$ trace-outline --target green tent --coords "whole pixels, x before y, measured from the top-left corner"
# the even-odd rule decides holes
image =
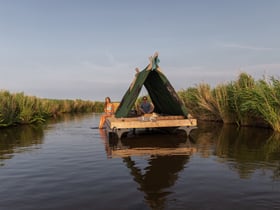
[[[131,111],[138,97],[143,85],[144,85],[147,90],[150,97],[154,105],[154,112],[161,115],[184,115],[187,119],[187,111],[183,103],[170,83],[163,73],[160,70],[158,65],[160,61],[156,53],[155,56],[150,59],[150,64],[144,69],[136,74],[134,79],[130,86],[123,97],[117,110],[116,109],[115,117],[118,118],[125,117],[129,117]]]

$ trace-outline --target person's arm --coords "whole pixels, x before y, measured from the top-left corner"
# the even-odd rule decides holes
[[[149,113],[152,113],[154,109],[154,107],[153,103],[150,103],[150,108]]]

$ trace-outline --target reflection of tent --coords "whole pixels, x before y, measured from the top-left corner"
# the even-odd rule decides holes
[[[121,158],[126,167],[128,168],[132,178],[138,185],[136,189],[144,193],[144,199],[151,209],[166,209],[170,200],[173,189],[179,177],[179,174],[185,170],[192,154],[196,153],[196,144],[189,139],[179,135],[174,138],[175,136],[156,133],[152,133],[147,135],[143,133],[141,136],[132,136],[128,138],[120,140],[121,139],[105,139],[105,147],[108,157],[113,157]],[[145,157],[138,159],[138,155]],[[187,149],[184,151],[180,149]]]
[[[148,162],[149,166],[145,167],[145,169],[140,169],[139,164],[130,157],[124,157],[123,161],[126,165],[129,170],[130,168],[130,173],[133,177],[135,182],[139,184],[138,190],[142,191],[144,194],[144,199],[152,209],[166,209],[168,199],[170,199],[170,194],[172,194],[172,188],[175,184],[178,179],[180,172],[184,170],[185,166],[188,162],[190,157],[191,156],[187,155],[171,156],[151,156]]]
[[[150,97],[155,107],[154,112],[163,115],[179,115],[187,117],[187,111],[181,100],[179,98],[176,92],[168,80],[165,76],[159,69],[159,61],[158,54],[156,54],[150,58],[150,63],[145,69],[141,71],[136,74],[134,79],[129,88],[123,97],[119,106],[115,114],[116,118],[124,117],[128,117],[131,109],[134,105],[137,98],[141,90],[143,85],[144,85],[147,90]]]

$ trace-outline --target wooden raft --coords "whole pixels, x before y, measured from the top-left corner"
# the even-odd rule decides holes
[[[110,133],[114,133],[117,134],[118,138],[120,139],[123,133],[129,132],[132,129],[155,128],[173,128],[185,130],[187,135],[189,135],[190,131],[197,128],[197,120],[195,119],[185,119],[184,116],[159,116],[155,118],[152,117],[152,115],[145,115],[145,116],[126,118],[117,118],[113,117],[107,118],[105,124],[106,132],[109,136]]]

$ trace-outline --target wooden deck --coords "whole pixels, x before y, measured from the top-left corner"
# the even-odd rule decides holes
[[[145,115],[145,116],[126,118],[117,118],[111,117],[106,119],[105,128],[106,126],[106,131],[109,135],[109,133],[113,133],[117,134],[118,138],[122,138],[121,137],[123,133],[131,131],[131,129],[156,128],[167,128],[182,129],[186,131],[187,135],[189,135],[190,131],[196,128],[197,128],[197,120],[195,119],[185,119],[184,116],[160,116],[154,117],[151,115]]]

